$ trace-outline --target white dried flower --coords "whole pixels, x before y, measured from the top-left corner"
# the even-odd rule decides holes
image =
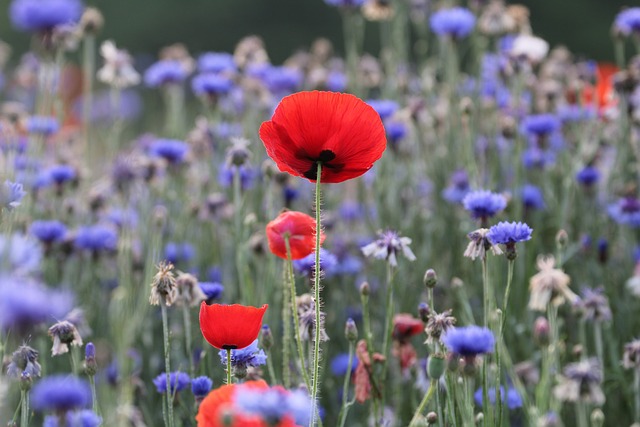
[[[101,44],[100,52],[105,61],[104,66],[98,71],[97,76],[98,80],[111,86],[118,89],[122,89],[139,84],[141,80],[140,74],[133,68],[133,60],[127,51],[118,49],[113,41],[107,40]]]

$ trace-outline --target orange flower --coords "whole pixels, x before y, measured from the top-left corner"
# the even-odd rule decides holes
[[[301,212],[291,211],[286,211],[281,213],[278,217],[267,224],[266,231],[269,247],[272,253],[281,258],[287,259],[287,254],[285,242],[285,236],[288,235],[291,253],[291,259],[295,260],[303,258],[312,253],[315,248],[315,235],[316,223],[315,219],[308,215]],[[324,242],[325,236],[322,232],[320,238],[320,243]]]
[[[203,301],[201,304],[199,318],[201,331],[207,342],[217,349],[241,349],[247,347],[257,338],[261,328],[264,314],[268,306],[266,304],[259,308],[235,304],[231,305],[226,305],[216,304],[208,305]]]

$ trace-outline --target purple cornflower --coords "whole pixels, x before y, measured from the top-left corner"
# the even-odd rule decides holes
[[[237,68],[233,57],[234,56],[228,53],[208,52],[199,56],[197,63],[198,71],[202,73],[222,73],[227,72],[231,73],[236,71]]]
[[[232,186],[234,177],[237,172],[240,176],[241,188],[244,190],[250,189],[252,186],[258,175],[257,170],[247,165],[237,166],[225,164],[222,165],[219,171],[218,178],[219,183],[224,189]]]
[[[187,263],[193,259],[195,255],[195,249],[192,244],[186,243],[180,243],[170,242],[165,245],[164,252],[164,259],[169,262],[175,265],[182,263]]]
[[[336,92],[341,92],[345,90],[347,86],[347,76],[343,72],[337,71],[330,71],[326,78],[325,85],[328,90]]]
[[[464,357],[473,357],[481,354],[492,353],[495,345],[495,339],[492,331],[485,327],[481,327],[473,325],[464,327],[454,327],[447,330],[442,337],[442,341],[452,353],[460,355]]]
[[[48,175],[52,182],[59,186],[76,179],[77,175],[76,171],[72,166],[61,164],[63,165],[57,165],[50,167],[47,171]]]
[[[21,201],[28,192],[25,192],[21,183],[13,182],[6,180],[2,186],[0,186],[0,208],[12,209],[18,207]]]
[[[384,124],[387,136],[389,140],[392,144],[396,144],[406,136],[408,131],[406,124],[402,121],[394,120],[387,120]]]
[[[233,81],[229,78],[222,75],[211,73],[203,73],[194,77],[192,81],[192,91],[198,96],[214,96],[227,94],[233,87]]]
[[[260,390],[245,388],[239,386],[234,398],[237,406],[242,412],[259,416],[262,420],[266,421],[269,425],[277,425],[284,417],[291,417],[294,421],[296,425],[307,425],[309,421],[309,416],[311,408],[311,403],[306,392],[296,391],[291,392],[281,388],[272,388],[264,390]]]
[[[468,36],[473,30],[476,22],[476,18],[470,10],[460,7],[455,7],[448,9],[442,9],[436,12],[431,16],[430,21],[431,30],[439,36],[447,36],[458,39]]]
[[[12,353],[11,362],[8,364],[6,373],[9,378],[20,379],[22,374],[24,373],[28,374],[32,380],[41,376],[41,367],[38,361],[38,352],[34,349],[26,345],[21,345],[16,351]]]
[[[179,61],[169,60],[161,60],[150,66],[146,71],[144,75],[144,81],[147,86],[152,88],[166,85],[167,84],[174,84],[183,82],[187,78],[187,73],[182,65]]]
[[[522,399],[515,389],[511,388],[505,393],[504,387],[500,385],[500,393],[502,402],[507,404],[508,408],[512,410],[523,407]],[[483,406],[483,391],[480,387],[474,394],[474,399],[475,403],[479,406]],[[491,404],[491,405],[495,405],[496,399],[496,389],[492,386],[488,391],[488,398]]]
[[[522,154],[522,161],[525,167],[529,169],[535,168],[544,169],[545,167],[553,165],[555,163],[556,157],[552,150],[546,149],[542,149],[534,145],[527,148]]]
[[[399,105],[396,101],[384,99],[379,100],[371,99],[366,101],[368,105],[370,105],[380,116],[382,120],[386,119],[390,117],[399,109]]]
[[[320,248],[320,267],[322,274],[329,275],[333,274],[338,263],[336,256],[324,248]],[[312,253],[305,257],[294,261],[293,262],[294,269],[298,272],[311,277],[315,270],[315,253]]]
[[[604,289],[600,287],[593,289],[585,288],[582,290],[580,298],[573,302],[574,309],[580,313],[582,318],[586,320],[598,322],[605,322],[611,320],[612,314],[608,299],[604,293]]]
[[[550,114],[540,114],[536,115],[531,115],[524,118],[521,124],[521,132],[526,135],[539,137],[539,138],[547,136],[555,132],[560,129],[561,123],[557,116]]]
[[[213,381],[209,377],[205,376],[199,376],[201,377],[194,378],[191,382],[191,390],[193,394],[197,401],[201,401],[210,391],[213,385]]]
[[[622,225],[626,225],[635,228],[640,226],[640,200],[633,196],[630,196],[619,199],[616,203],[609,205],[607,210],[609,215],[613,220]]]
[[[55,117],[43,116],[32,116],[27,119],[26,127],[29,134],[37,134],[45,136],[49,136],[56,133],[59,129],[60,126],[58,121]]]
[[[591,166],[585,166],[576,174],[576,178],[578,182],[586,187],[590,187],[597,183],[600,179],[600,172],[595,167]]]
[[[199,282],[198,284],[200,288],[206,297],[208,302],[219,299],[224,290],[224,286],[217,282]]]
[[[69,375],[52,375],[44,378],[35,384],[31,392],[31,402],[34,409],[38,411],[50,411],[63,412],[88,406],[91,401],[91,391],[88,382],[82,379]]]
[[[487,235],[493,244],[503,244],[507,245],[529,240],[531,239],[532,229],[527,224],[520,222],[501,222],[491,227]]]
[[[191,380],[188,374],[181,372],[171,372],[169,376],[170,378],[169,382],[171,395],[186,388],[190,384]],[[164,394],[167,390],[167,380],[166,373],[164,372],[153,379],[153,382],[156,387],[158,393]]]
[[[529,184],[525,184],[520,191],[520,195],[523,204],[526,209],[539,210],[545,209],[546,205],[544,201],[544,197],[541,189],[535,185]]]
[[[72,24],[78,21],[82,13],[83,7],[82,3],[78,0],[14,0],[11,5],[9,12],[11,21],[14,26],[20,30],[36,32],[50,31],[56,26],[63,24]]]
[[[149,148],[149,155],[165,159],[170,164],[178,164],[183,162],[189,149],[189,145],[184,141],[169,139],[158,139],[153,142]]]
[[[247,347],[242,349],[235,349],[231,351],[231,364],[236,371],[245,371],[249,367],[255,367],[266,364],[267,356],[262,349],[258,349],[258,341],[257,339]],[[227,355],[226,351],[220,351],[219,354],[221,363],[226,366],[227,364]]]
[[[79,228],[76,233],[75,242],[75,247],[81,250],[88,250],[96,253],[102,251],[114,251],[117,249],[118,237],[116,230],[112,227],[98,224],[91,226],[84,226]]]
[[[640,7],[631,7],[620,12],[616,17],[614,23],[614,28],[623,35],[628,36],[634,33],[640,33]]]
[[[464,198],[470,191],[470,187],[468,175],[465,170],[460,169],[452,173],[449,179],[449,186],[442,190],[442,197],[446,200],[452,203],[461,203]]]
[[[67,229],[65,225],[59,221],[53,220],[40,220],[32,222],[30,229],[30,233],[43,243],[46,244],[51,244],[59,241],[63,239],[67,232]]]
[[[477,190],[467,194],[462,201],[464,208],[469,211],[474,219],[480,219],[484,222],[489,218],[504,210],[507,204],[507,199],[501,194],[495,193],[485,190]]]
[[[286,93],[293,92],[299,89],[303,82],[303,74],[299,69],[285,66],[275,67],[277,66],[271,66],[263,70],[262,81],[271,93]]]
[[[333,375],[338,376],[344,376],[347,372],[349,357],[348,353],[341,353],[333,358],[330,363],[330,369]],[[354,372],[359,363],[359,359],[354,356],[352,360],[351,372]]]
[[[355,9],[358,8],[363,5],[367,1],[365,0],[324,0],[327,5],[338,7],[347,8],[351,8]]]
[[[21,275],[26,275],[38,271],[43,254],[42,248],[36,239],[31,237],[20,234],[14,234],[10,236],[0,234],[0,259],[2,259],[2,263],[0,263],[0,271],[5,271],[5,267],[9,272]]]
[[[407,237],[400,237],[399,233],[391,230],[388,230],[384,232],[379,232],[379,239],[361,248],[363,254],[366,258],[372,256],[377,259],[386,259],[392,267],[397,267],[397,254],[401,253],[410,261],[414,261],[416,258],[409,246],[412,240]]]

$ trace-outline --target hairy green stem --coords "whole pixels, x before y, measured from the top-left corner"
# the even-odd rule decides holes
[[[437,379],[431,379],[429,388],[427,393],[424,397],[414,415],[408,427],[417,426],[421,415],[424,410],[433,396],[436,390],[438,381]]]
[[[227,356],[226,377],[226,384],[228,385],[232,384],[232,353],[231,348],[227,348],[226,351]]]
[[[313,370],[311,400],[312,400],[312,407],[310,421],[310,427],[316,423],[317,401],[320,379],[320,344],[322,323],[321,322],[321,300],[320,289],[321,275],[320,256],[321,234],[321,184],[322,162],[318,161],[317,166],[315,198],[316,224],[315,261],[314,284],[315,325],[313,360]]]
[[[344,427],[350,406],[353,404],[353,401],[348,401],[349,382],[351,378],[351,374],[354,352],[354,345],[352,341],[349,341],[349,353],[347,368],[343,384],[342,404],[341,409],[339,415],[339,426]]]
[[[166,387],[165,396],[166,396],[168,415],[168,426],[173,427],[174,423],[173,412],[173,403],[171,390],[170,371],[171,371],[170,364],[170,340],[168,322],[167,307],[163,304],[161,304],[162,323],[163,327],[165,365]]]
[[[182,307],[184,328],[185,340],[186,351],[186,355],[189,361],[190,376],[193,378],[195,374],[195,371],[192,354],[191,329],[191,320],[188,306],[185,303]]]

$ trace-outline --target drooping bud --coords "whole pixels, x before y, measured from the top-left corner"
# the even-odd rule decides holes
[[[261,336],[260,341],[262,346],[265,350],[269,351],[273,344],[273,337],[272,332],[270,328],[266,323],[262,327],[261,332]]]
[[[427,288],[432,289],[436,286],[437,282],[437,276],[435,270],[431,269],[428,269],[425,273],[423,280],[424,284]]]
[[[369,282],[363,282],[360,286],[360,294],[363,296],[369,296],[370,294],[370,285],[367,283]]]
[[[354,320],[350,318],[346,321],[345,328],[345,336],[348,341],[353,343],[357,340],[358,336],[358,331]]]

